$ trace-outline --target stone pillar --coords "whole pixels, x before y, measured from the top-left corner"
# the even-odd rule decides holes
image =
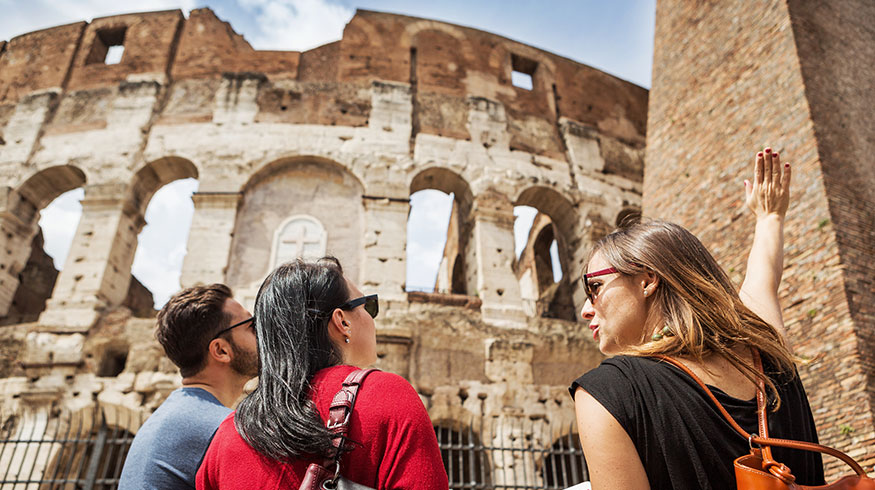
[[[514,328],[524,328],[528,322],[523,309],[519,283],[511,267],[514,259],[513,206],[504,196],[488,193],[477,198],[472,208],[471,216],[471,239],[467,241],[466,262],[468,269],[468,294],[478,296],[482,300],[481,313],[484,321],[495,326]]]
[[[32,240],[38,229],[35,217],[36,213],[32,206],[28,206],[29,216],[21,216],[22,205],[14,208],[14,203],[9,201],[18,201],[17,194],[6,189],[5,204],[0,212],[0,256],[0,317],[5,316],[8,312],[19,284],[19,274],[24,268],[30,255]]]
[[[238,192],[196,192],[192,197],[195,208],[189,235],[186,254],[183,264],[180,281],[182,287],[189,287],[197,284],[224,283],[230,252],[238,207],[242,195]]]
[[[42,329],[50,331],[73,332],[87,332],[96,321],[102,309],[121,304],[125,298],[130,284],[131,267],[137,244],[137,236],[146,222],[127,197],[127,184],[103,184],[86,186],[85,197],[82,201],[83,212],[63,270],[59,274],[53,293],[39,321]]]
[[[363,201],[365,209],[366,230],[363,266],[359,283],[365,292],[376,291],[383,300],[406,302],[405,290],[406,270],[406,236],[408,215],[410,207],[408,199],[364,197]]]

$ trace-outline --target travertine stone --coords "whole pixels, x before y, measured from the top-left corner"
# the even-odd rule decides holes
[[[235,219],[241,197],[240,192],[198,192],[193,195],[194,211],[187,247],[188,252],[184,259],[180,281],[182,287],[188,287],[199,283],[206,284],[224,282],[231,246]]]

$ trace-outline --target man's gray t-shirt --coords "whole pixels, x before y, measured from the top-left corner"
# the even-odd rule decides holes
[[[220,403],[212,394],[200,388],[183,387],[171,393],[161,406],[150,416],[136,434],[126,459],[120,479],[119,490],[132,490],[149,489],[166,490],[195,488],[195,476],[215,431],[231,410]]]

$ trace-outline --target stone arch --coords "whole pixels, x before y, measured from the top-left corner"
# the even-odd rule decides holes
[[[444,33],[456,39],[461,43],[468,44],[468,39],[459,27],[436,21],[423,19],[406,25],[400,40],[401,45],[407,47],[412,45],[416,35],[425,30],[432,30]]]
[[[248,165],[253,171],[237,190],[245,194],[248,190],[257,185],[262,181],[287,167],[296,163],[313,163],[321,165],[327,168],[332,168],[339,172],[346,174],[355,179],[355,184],[360,188],[362,193],[367,194],[367,179],[351,166],[327,156],[316,154],[284,154],[259,160]]]
[[[569,274],[571,262],[569,250],[576,241],[575,231],[577,224],[577,215],[571,202],[552,188],[540,186],[527,188],[518,195],[514,206],[528,206],[539,210],[528,236],[528,242],[515,268],[521,289],[529,302],[527,308],[528,314],[569,320],[574,321],[576,317],[573,274]],[[555,239],[559,265],[563,277],[558,282],[554,281],[553,260],[550,249]]]
[[[35,221],[38,212],[60,195],[66,192],[83,186],[86,182],[86,175],[80,168],[70,165],[59,165],[45,168],[34,173],[22,182],[14,191],[14,195],[8,196],[5,208],[24,222]]]
[[[472,286],[471,274],[467,264],[469,238],[473,228],[471,213],[474,197],[469,184],[463,177],[451,170],[441,167],[430,167],[414,175],[410,182],[410,196],[424,190],[436,190],[453,196],[453,201],[442,258],[440,263],[435,288],[440,291],[446,291],[457,294],[469,294]]]
[[[52,292],[57,274],[49,258],[43,251],[42,237],[38,224],[40,213],[47,205],[62,194],[85,185],[87,176],[81,169],[70,165],[59,165],[42,169],[32,174],[14,189],[6,188],[0,204],[0,223],[0,246],[7,251],[0,258],[0,317],[6,317],[7,321],[32,321],[40,314]],[[29,289],[21,291],[20,286],[24,277],[30,277],[27,283]]]
[[[345,272],[353,281],[358,281],[363,264],[365,231],[364,186],[361,180],[346,167],[334,161],[318,157],[294,156],[275,160],[260,167],[241,188],[242,198],[237,209],[229,256],[235,258],[228,264],[226,281],[242,298],[245,306],[252,306],[259,284],[270,271],[272,245],[278,229],[292,217],[306,214],[320,222],[326,232],[325,242],[327,254],[339,257]]]
[[[199,175],[198,168],[190,160],[176,156],[168,156],[151,161],[136,171],[130,183],[131,205],[143,215],[153,195],[163,186],[177,180],[188,178],[197,179]]]
[[[544,186],[531,186],[520,192],[514,201],[514,206],[530,206],[549,217],[558,229],[560,235],[565,244],[560,243],[560,260],[564,260],[562,247],[571,244],[569,242],[574,239],[579,217],[572,202],[562,194],[554,189]],[[563,264],[563,273],[567,272],[567,264]]]

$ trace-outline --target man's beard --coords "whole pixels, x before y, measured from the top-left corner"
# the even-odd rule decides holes
[[[229,337],[229,342],[234,351],[234,355],[230,363],[230,368],[235,372],[243,376],[251,378],[259,375],[260,364],[257,352],[248,351],[237,344]]]

